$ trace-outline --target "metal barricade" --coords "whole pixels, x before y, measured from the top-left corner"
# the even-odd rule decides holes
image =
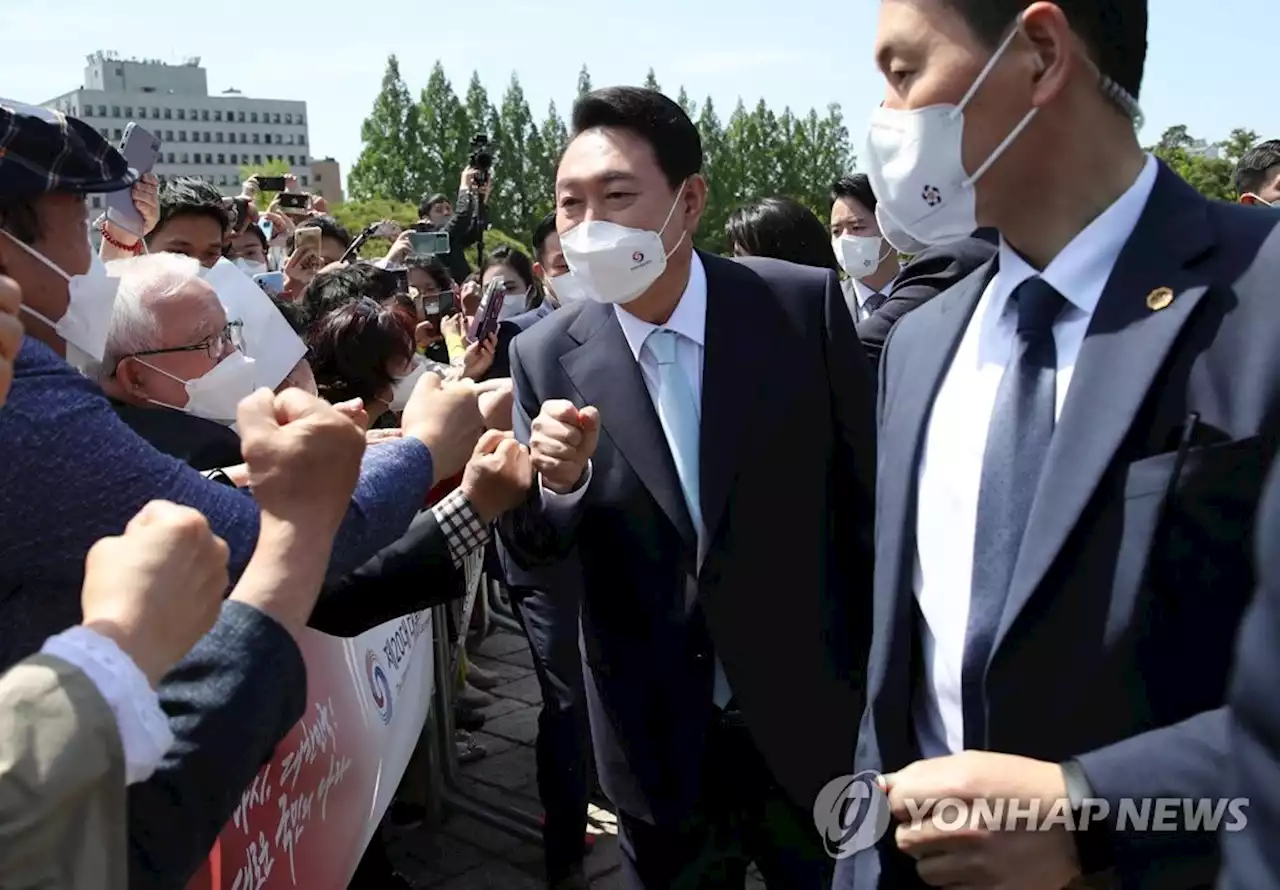
[[[438,779],[428,782],[433,791],[438,790],[445,810],[465,814],[520,839],[540,845],[543,839],[539,817],[516,808],[491,803],[478,799],[463,783],[458,761],[453,710],[455,680],[470,618],[477,599],[483,593],[485,602],[492,610],[490,619],[506,630],[509,619],[516,633],[520,630],[512,617],[493,607],[494,600],[490,580],[481,570],[481,563],[468,561],[466,575],[469,589],[463,605],[463,616],[458,625],[458,639],[452,647],[448,638],[447,605],[433,608],[433,626],[439,630],[434,635],[435,679],[430,724],[435,729],[434,738],[426,739],[434,750],[426,759],[430,769],[438,772]]]

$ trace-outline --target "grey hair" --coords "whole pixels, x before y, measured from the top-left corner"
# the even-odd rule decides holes
[[[118,364],[124,357],[158,347],[159,331],[153,308],[158,301],[171,297],[200,277],[201,267],[199,262],[191,257],[170,253],[153,253],[106,263],[107,273],[120,281],[114,306],[112,320],[102,363],[88,371],[89,375],[102,382],[113,378]]]

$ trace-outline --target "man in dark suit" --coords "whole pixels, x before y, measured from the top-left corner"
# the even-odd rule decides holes
[[[1239,831],[1223,831],[1223,871],[1219,890],[1277,890],[1280,886],[1280,853],[1275,842],[1280,833],[1280,705],[1273,689],[1280,672],[1280,473],[1272,472],[1261,502],[1256,550],[1259,580],[1257,595],[1243,622],[1237,646],[1235,673],[1230,697],[1228,741],[1232,755],[1227,762],[1228,776],[1225,792],[1227,797],[1248,799],[1247,822]]]
[[[938,243],[990,224],[1003,235],[998,259],[896,325],[885,347],[880,376],[879,445],[885,455],[878,479],[874,637],[867,670],[869,700],[858,742],[858,768],[883,772],[898,830],[837,868],[840,887],[996,886],[1056,890],[1080,880],[1128,888],[1194,888],[1210,883],[1217,863],[1214,832],[1118,819],[1156,798],[1220,799],[1227,749],[1223,704],[1236,631],[1253,586],[1250,546],[1257,497],[1280,435],[1280,331],[1272,284],[1280,273],[1280,236],[1276,216],[1208,201],[1140,148],[1133,129],[1146,47],[1146,3],[1127,0],[1025,4],[1018,0],[882,0],[877,56],[891,83],[884,107],[874,114],[868,149],[881,212],[918,240]],[[1027,822],[958,834],[941,831],[926,802],[950,797],[1031,803],[1045,821],[1059,805],[1092,819],[1085,830],[1025,830]],[[959,104],[965,95],[962,143],[894,165],[911,110]],[[939,145],[938,132],[928,131],[919,144]],[[912,77],[891,76],[909,58]]]
[[[518,337],[511,349],[517,437],[528,442],[540,482],[502,529],[513,555],[527,564],[556,562],[577,545],[585,580],[580,630],[592,731],[601,783],[619,811],[624,867],[633,888],[742,887],[747,864],[754,859],[772,887],[823,887],[830,868],[809,815],[818,790],[851,768],[867,619],[874,454],[870,374],[833,272],[768,260],[730,262],[694,251],[691,242],[707,200],[699,133],[678,105],[655,91],[615,87],[586,95],[574,106],[574,136],[560,164],[556,188],[561,248],[589,299],[561,310]],[[762,356],[786,356],[787,374],[775,374]]]

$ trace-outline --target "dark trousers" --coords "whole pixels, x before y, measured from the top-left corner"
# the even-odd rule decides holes
[[[545,814],[543,833],[547,879],[551,885],[566,878],[583,861],[589,786],[588,761],[590,749],[589,730],[578,641],[578,603],[571,597],[558,597],[530,588],[511,588],[509,592],[516,616],[528,640],[542,696],[535,749],[539,795]]]
[[[770,890],[825,890],[830,887],[834,863],[825,853],[810,814],[794,804],[777,785],[738,714],[717,712],[708,736],[703,773],[703,790],[693,812],[679,826],[656,826],[619,812],[620,848],[623,854],[623,871],[632,890],[743,890],[748,864],[755,862]]]

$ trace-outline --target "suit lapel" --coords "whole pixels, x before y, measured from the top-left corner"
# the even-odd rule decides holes
[[[598,408],[603,429],[654,499],[688,544],[696,546],[697,538],[682,492],[673,459],[641,372],[612,307],[593,303],[586,304],[567,332],[581,346],[560,356],[561,365],[587,403]]]
[[[787,346],[782,335],[787,323],[783,311],[754,272],[736,263],[700,253],[707,278],[707,306],[703,363],[699,459],[700,469],[700,498],[708,543],[713,540],[726,508],[733,482],[741,465],[744,450],[753,442],[750,424],[767,410],[763,398],[777,366],[773,362],[785,356]]]
[[[1152,194],[1135,230],[1122,251],[1098,305],[1077,360],[1069,393],[1051,444],[1019,556],[996,643],[997,647],[1060,553],[1128,433],[1172,347],[1207,289],[1187,266],[1213,245],[1206,201],[1162,164]],[[1174,299],[1163,308],[1153,309],[1147,299],[1159,288],[1170,288]]]

